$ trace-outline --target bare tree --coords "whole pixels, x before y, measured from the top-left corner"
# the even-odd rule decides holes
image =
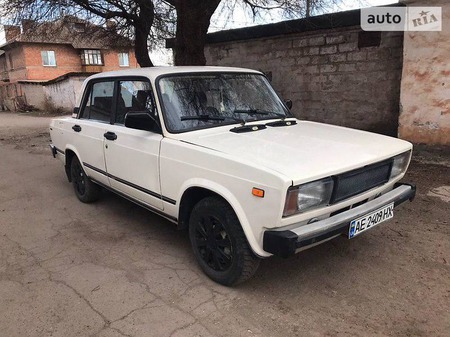
[[[284,18],[293,18],[308,17],[316,13],[325,12],[334,8],[345,1],[343,0],[206,0],[202,1],[192,0],[166,0],[166,2],[175,8],[177,18],[176,33],[173,50],[174,50],[175,65],[202,65],[206,64],[204,52],[204,48],[206,41],[206,37],[212,15],[218,8],[225,15],[230,15],[237,8],[243,8],[238,4],[243,4],[251,11],[254,18],[263,13],[276,10],[281,13]]]
[[[28,19],[47,20],[64,13],[79,14],[84,18],[94,20],[100,18],[104,20],[115,20],[119,32],[133,37],[135,42],[135,52],[138,63],[143,67],[153,65],[148,54],[149,45],[148,40],[152,41],[151,46],[175,34],[174,51],[175,65],[204,65],[206,61],[204,54],[206,39],[212,16],[219,6],[224,15],[229,15],[239,4],[250,10],[254,18],[269,11],[276,11],[286,18],[293,18],[306,17],[332,9],[346,0],[196,0],[96,0],[92,1],[84,0],[5,0],[0,12],[2,15],[14,13],[16,19]]]
[[[169,37],[164,33],[172,30],[170,28],[174,23],[173,9],[162,1],[142,0],[125,1],[121,0],[96,0],[92,1],[84,0],[5,0],[0,11],[3,17],[7,16],[14,22],[30,19],[37,22],[43,22],[58,18],[67,14],[75,15],[88,20],[101,24],[107,21],[114,21],[114,27],[117,31],[134,39],[134,46],[137,61],[141,67],[153,66],[148,53],[149,45],[148,40],[153,41],[152,38]]]

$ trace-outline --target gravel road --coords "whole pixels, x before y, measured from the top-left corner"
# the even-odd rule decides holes
[[[449,336],[450,325],[450,153],[448,148],[418,147],[405,181],[417,183],[418,193],[414,202],[404,204],[395,211],[394,219],[350,241],[343,237],[285,259],[271,258],[264,260],[253,279],[235,288],[227,288],[213,283],[200,270],[194,260],[186,233],[177,231],[172,224],[107,191],[96,204],[82,204],[76,198],[65,176],[62,164],[50,155],[47,117],[1,112],[0,121],[0,336],[99,336],[337,336]]]

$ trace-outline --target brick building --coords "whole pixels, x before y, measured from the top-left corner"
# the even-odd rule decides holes
[[[84,78],[93,73],[129,68],[134,68],[138,67],[135,57],[131,40],[117,34],[111,29],[100,27],[71,16],[66,16],[56,21],[44,23],[38,25],[29,21],[23,21],[21,26],[3,26],[4,43],[0,45],[0,108],[6,108],[13,110],[25,105],[31,105],[43,109],[51,102],[58,101],[58,88],[63,87],[65,93],[76,92]],[[67,102],[59,101],[60,106],[67,109],[71,109],[75,103],[76,97],[71,97]]]

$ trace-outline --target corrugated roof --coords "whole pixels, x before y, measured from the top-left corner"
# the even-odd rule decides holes
[[[69,44],[78,49],[98,49],[129,48],[133,46],[133,42],[129,39],[116,33],[116,32],[109,30],[73,16],[66,16],[56,21],[35,24],[17,37],[0,47],[3,48],[13,43],[40,43],[63,44]]]

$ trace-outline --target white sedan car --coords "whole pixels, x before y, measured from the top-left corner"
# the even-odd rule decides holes
[[[215,67],[166,67],[162,68],[146,68],[97,74],[86,79],[80,101],[71,118],[53,119],[50,126],[52,154],[64,163],[68,180],[73,183],[75,193],[81,202],[92,202],[98,199],[102,188],[108,189],[170,220],[181,229],[187,229],[195,256],[201,268],[212,279],[224,285],[232,285],[250,278],[257,269],[260,259],[274,255],[285,257],[343,234],[351,239],[394,216],[394,207],[415,196],[415,186],[398,182],[404,175],[411,157],[412,145],[404,140],[347,128],[295,119],[261,72],[247,69]]]

